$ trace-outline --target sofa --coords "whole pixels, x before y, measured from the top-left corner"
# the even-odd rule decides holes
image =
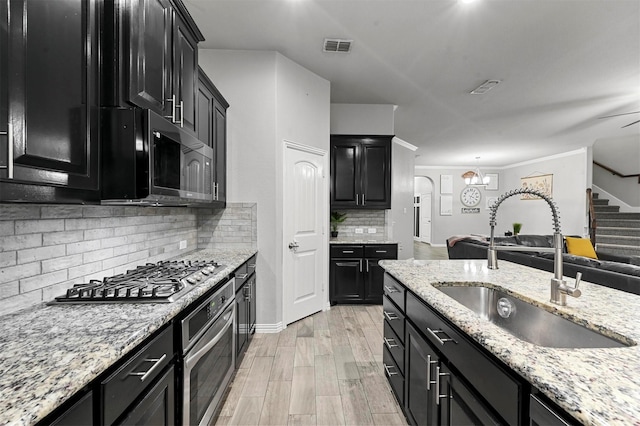
[[[563,253],[563,272],[565,277],[575,278],[577,272],[582,272],[582,280],[634,294],[640,295],[640,257],[614,255],[596,251],[597,259],[567,253],[566,244]],[[477,236],[455,236],[447,239],[447,246],[449,259],[486,259],[489,243],[488,238]],[[533,251],[529,252],[501,250],[497,254],[499,260],[508,261],[554,273],[554,253]],[[553,235],[518,235],[517,236],[495,237],[495,245],[507,245],[535,247],[553,247]]]

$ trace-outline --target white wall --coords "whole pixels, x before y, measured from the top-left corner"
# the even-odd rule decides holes
[[[640,211],[640,183],[637,177],[622,178],[611,173],[596,165],[593,165],[593,184],[603,189],[620,201],[621,211]],[[640,174],[640,168],[635,172]]]
[[[482,173],[499,173],[499,190],[491,191],[481,188],[482,198],[479,214],[461,214],[460,192],[466,186],[461,176],[466,170],[472,169],[476,166],[452,168],[433,168],[416,166],[416,176],[425,176],[431,178],[435,184],[432,224],[432,245],[444,245],[449,237],[455,235],[477,234],[488,235],[490,230],[489,225],[489,211],[486,204],[487,197],[497,197],[510,190],[520,188],[520,179],[527,176],[545,174],[553,174],[553,199],[556,203],[560,214],[561,229],[564,235],[584,235],[587,224],[586,188],[590,186],[588,175],[588,149],[581,149],[563,154],[533,160],[528,162],[516,164],[500,169],[482,169]],[[505,200],[501,205],[497,217],[496,235],[503,235],[505,231],[511,230],[513,221],[523,223],[522,234],[549,234],[553,233],[551,212],[546,202],[539,200],[520,200],[518,195]],[[440,216],[440,177],[443,173],[453,175],[453,216]]]
[[[394,135],[394,116],[395,106],[387,104],[331,104],[331,134],[381,135]]]
[[[392,142],[392,186],[391,209],[390,213],[391,217],[391,230],[390,235],[391,239],[398,242],[398,259],[408,259],[413,257],[413,216],[414,182],[415,150],[397,142]]]
[[[227,135],[228,153],[227,162],[228,202],[258,202],[258,216],[257,233],[259,254],[257,267],[259,271],[257,314],[258,325],[276,327],[282,320],[282,138],[329,150],[329,83],[275,52],[219,50],[199,49],[200,65],[230,104],[227,119]]]

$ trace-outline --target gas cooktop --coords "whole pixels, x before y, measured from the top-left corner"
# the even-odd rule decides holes
[[[88,283],[78,284],[67,290],[66,294],[55,298],[53,304],[65,303],[172,303],[189,292],[199,283],[205,280],[224,267],[213,261],[162,261],[157,263],[149,263],[115,276],[106,277],[102,280],[92,280]]]

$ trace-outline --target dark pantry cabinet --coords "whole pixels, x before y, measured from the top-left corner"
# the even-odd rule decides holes
[[[196,132],[198,74],[197,70],[198,56],[197,43],[205,40],[180,0],[105,0],[105,69],[103,83],[107,104],[114,106],[132,105],[153,110],[177,125],[193,133]]]
[[[372,244],[354,245],[332,244],[330,248],[330,300],[331,304],[342,303],[373,303],[378,304],[382,303],[384,269],[377,264],[380,259],[397,259],[397,244]]]
[[[392,136],[331,135],[331,208],[368,209],[391,209],[391,144]]]
[[[99,22],[98,3],[90,0],[15,0],[0,2],[0,132],[0,201],[63,202],[96,202],[99,198],[99,91],[98,48]]]
[[[236,369],[242,361],[245,352],[248,347],[254,333],[256,324],[256,277],[257,279],[256,266],[257,256],[256,254],[234,272],[235,281],[236,297]]]

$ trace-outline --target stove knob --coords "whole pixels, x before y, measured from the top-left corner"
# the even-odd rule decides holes
[[[199,273],[195,275],[195,279],[198,281],[201,281],[203,279],[203,275]]]
[[[194,284],[196,283],[196,279],[193,277],[189,277],[185,279],[187,280],[186,281],[190,283],[190,284]]]
[[[210,273],[209,269],[207,268],[205,268],[200,272],[205,275],[209,275]]]

